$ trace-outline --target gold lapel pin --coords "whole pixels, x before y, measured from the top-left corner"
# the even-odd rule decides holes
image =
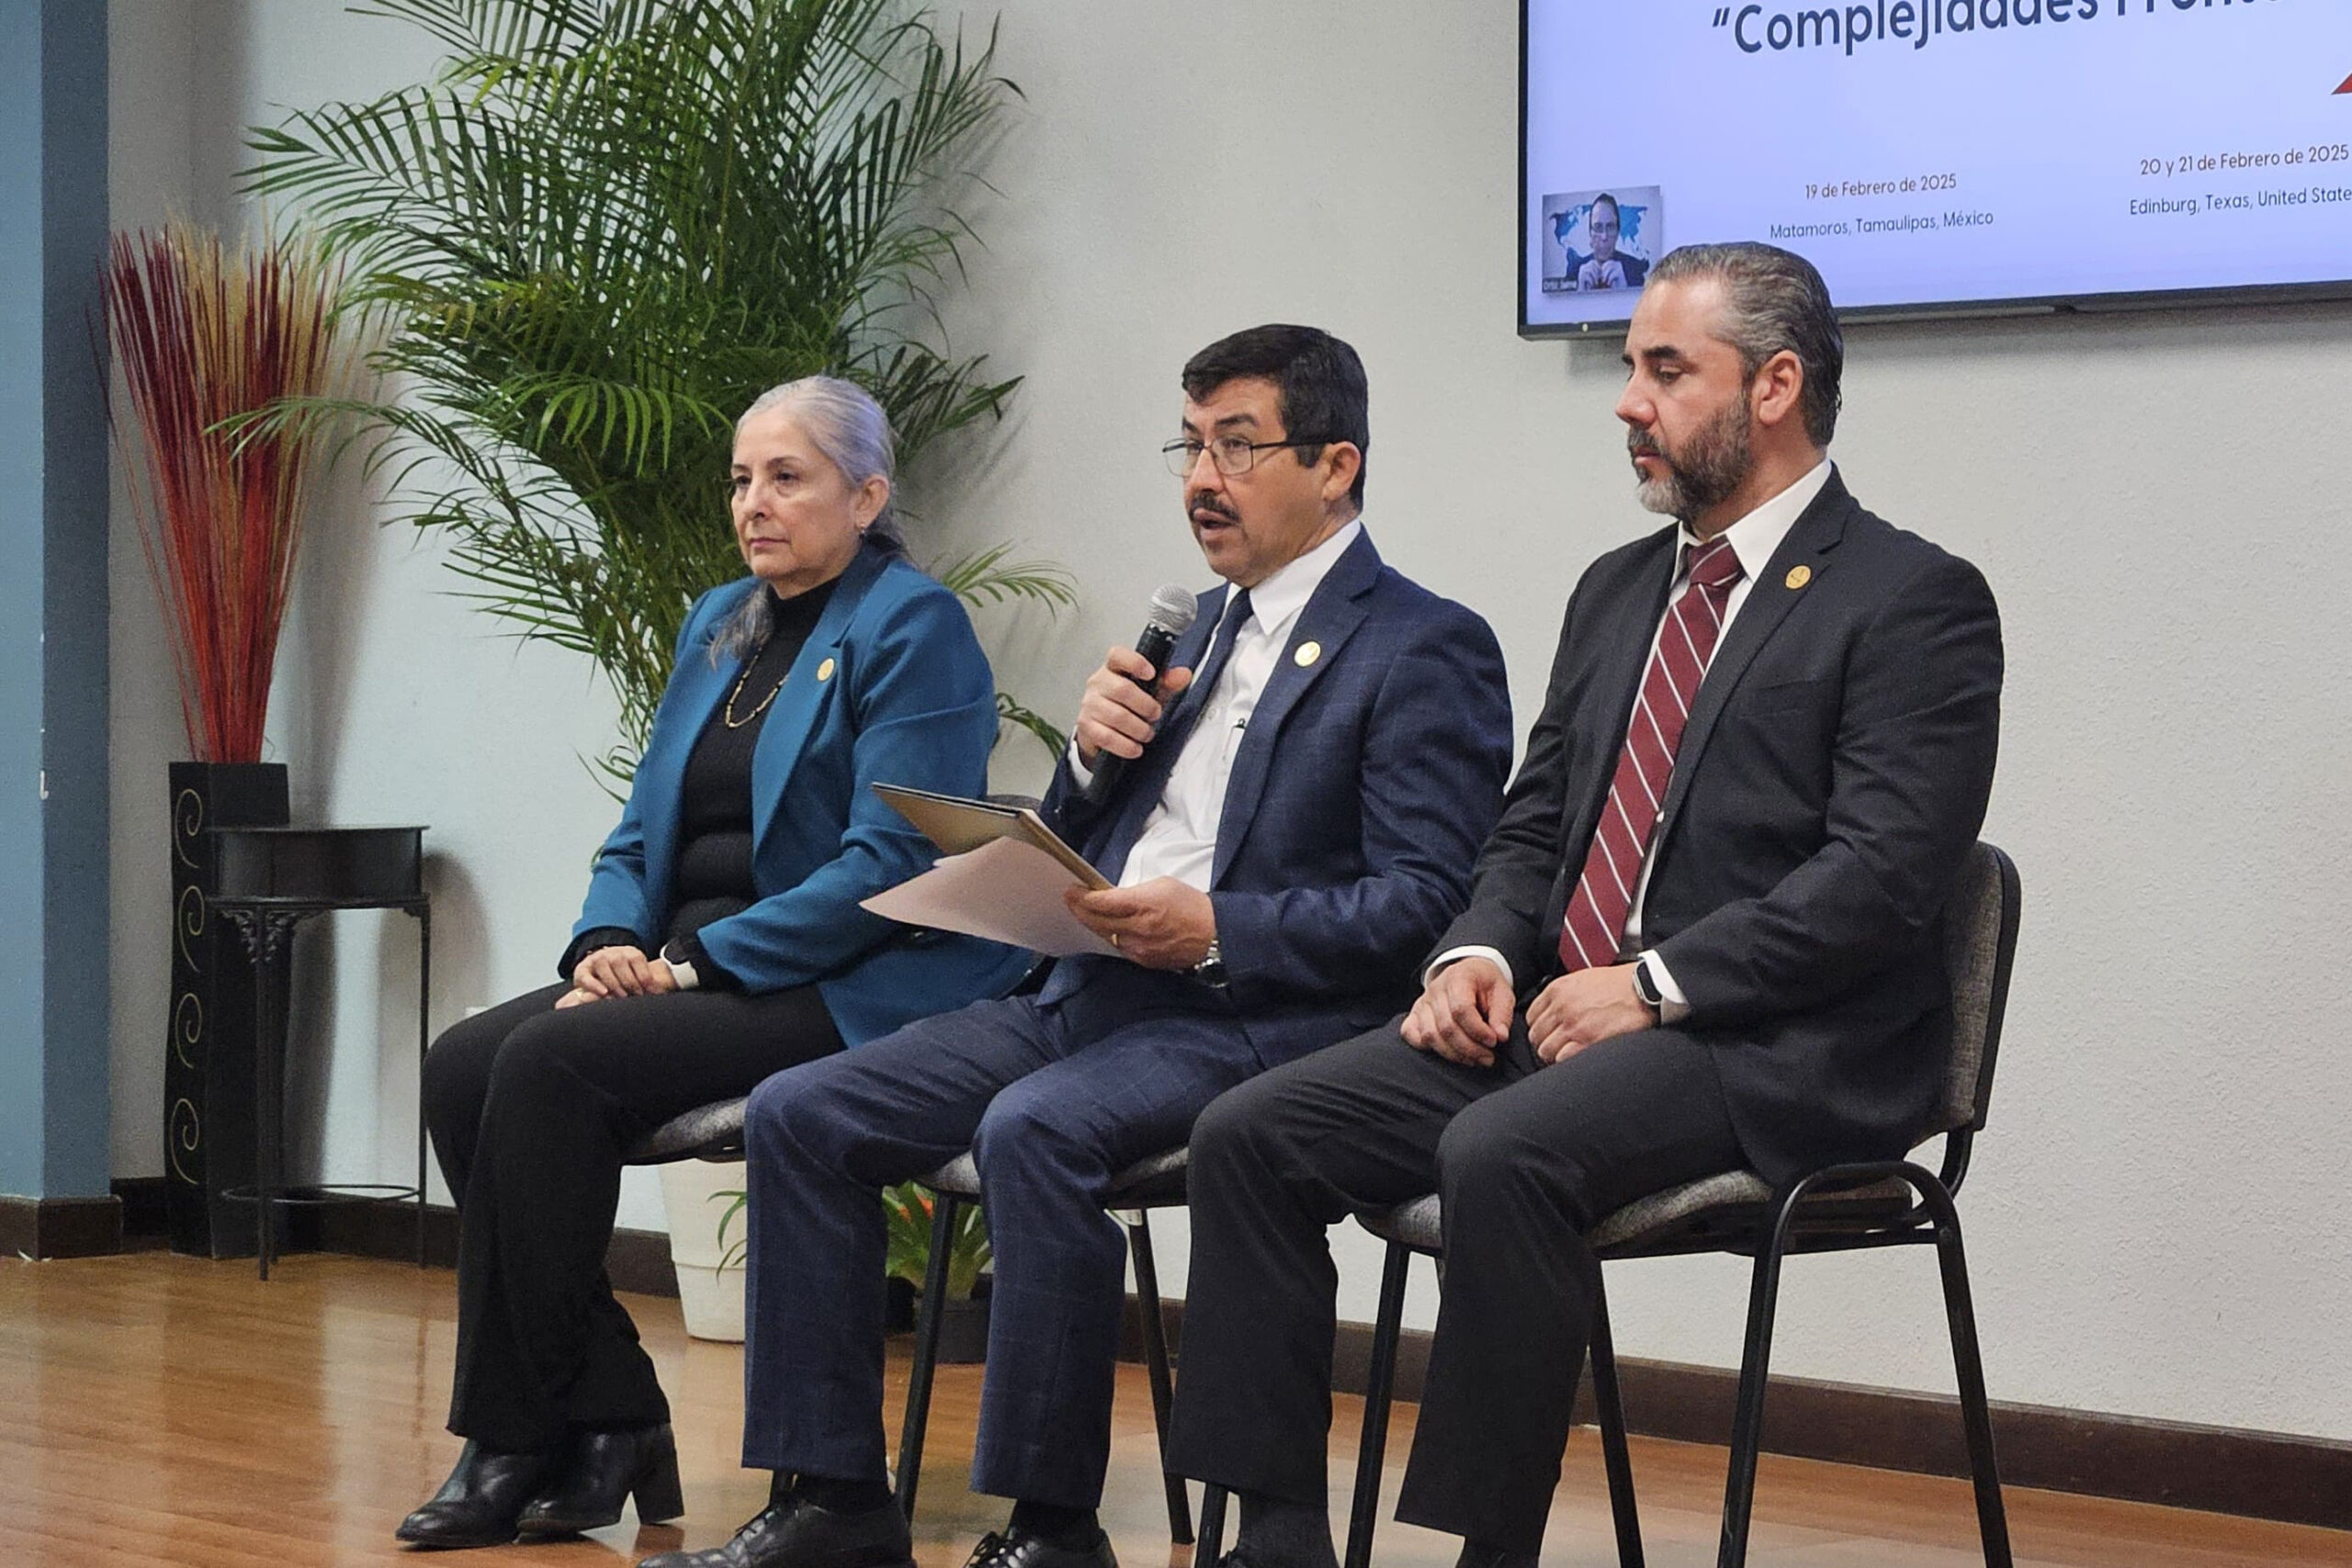
[[[1299,645],[1294,655],[1295,661],[1301,669],[1309,667],[1317,662],[1322,651],[1319,642],[1309,640]]]
[[[816,678],[820,682],[829,681],[835,671],[836,667],[835,660],[829,657],[822,660],[816,672]],[[1792,578],[1792,586],[1795,585]]]
[[[1791,569],[1784,579],[1787,588],[1792,591],[1801,590],[1809,584],[1813,576],[1812,570],[1808,566],[1801,564]]]

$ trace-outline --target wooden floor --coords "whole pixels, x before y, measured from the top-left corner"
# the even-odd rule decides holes
[[[458,1445],[441,1429],[453,1341],[451,1276],[392,1264],[318,1256],[290,1258],[266,1286],[246,1267],[149,1253],[87,1261],[0,1263],[0,1565],[359,1564],[404,1557],[389,1532],[445,1475]],[[1762,1469],[1752,1562],[1759,1568],[1958,1568],[1978,1561],[1964,1483],[1768,1457]],[[630,1300],[675,1405],[688,1511],[682,1529],[621,1525],[578,1541],[469,1553],[447,1563],[614,1564],[661,1550],[716,1544],[763,1503],[766,1478],[737,1468],[741,1351],[686,1339],[673,1300]],[[2352,1535],[2029,1491],[2011,1492],[2010,1511],[2018,1562],[2077,1568],[2352,1564]],[[943,1371],[916,1531],[921,1568],[958,1568],[978,1534],[1000,1524],[1005,1506],[963,1489],[978,1391],[978,1368]],[[1694,1568],[1712,1563],[1724,1451],[1636,1438],[1634,1458],[1651,1564]],[[1126,1568],[1189,1562],[1167,1541],[1146,1390],[1138,1369],[1124,1368],[1105,1519]],[[1572,1444],[1544,1556],[1546,1568],[1601,1568],[1614,1562],[1595,1440],[1584,1432]],[[1389,1521],[1379,1537],[1379,1568],[1450,1568],[1455,1542]],[[1358,1404],[1342,1398],[1334,1454],[1351,1454]],[[1336,1520],[1352,1467],[1341,1457],[1332,1468]],[[1391,1455],[1401,1458],[1412,1411],[1402,1407]],[[893,1359],[893,1420],[905,1370],[902,1348]]]

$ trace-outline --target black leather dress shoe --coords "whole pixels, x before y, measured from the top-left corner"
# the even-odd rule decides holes
[[[907,1522],[895,1501],[879,1507],[854,1513],[838,1513],[794,1496],[772,1504],[738,1530],[731,1540],[720,1547],[692,1552],[665,1552],[643,1561],[639,1568],[912,1568],[911,1542]]]
[[[469,1439],[448,1479],[432,1499],[408,1516],[394,1533],[399,1540],[421,1547],[448,1549],[503,1544],[515,1539],[517,1518],[536,1493],[549,1481],[561,1456],[556,1450],[504,1453],[489,1451]]]
[[[1010,1529],[1006,1531],[985,1534],[967,1561],[967,1568],[1117,1568],[1117,1562],[1107,1534],[1098,1531],[1093,1546],[1081,1550],[1060,1546],[1028,1529]]]
[[[558,1477],[528,1503],[515,1523],[518,1534],[527,1537],[574,1534],[612,1525],[620,1519],[624,1499],[633,1494],[639,1525],[663,1523],[684,1513],[673,1433],[668,1423],[632,1429],[580,1433]]]

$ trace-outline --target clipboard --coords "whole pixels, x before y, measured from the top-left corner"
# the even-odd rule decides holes
[[[1091,891],[1106,889],[1114,886],[1056,833],[1032,807],[1004,805],[891,784],[875,784],[874,793],[895,808],[947,855],[966,854],[999,839],[1012,839],[1045,852]]]

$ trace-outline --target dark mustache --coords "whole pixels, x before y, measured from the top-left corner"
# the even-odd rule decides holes
[[[1188,516],[1203,513],[1210,513],[1228,523],[1238,523],[1238,512],[1227,502],[1210,492],[1199,491],[1188,500]]]
[[[1667,455],[1663,446],[1648,436],[1637,432],[1629,434],[1627,440],[1627,447],[1630,457],[1649,456],[1665,458]]]

